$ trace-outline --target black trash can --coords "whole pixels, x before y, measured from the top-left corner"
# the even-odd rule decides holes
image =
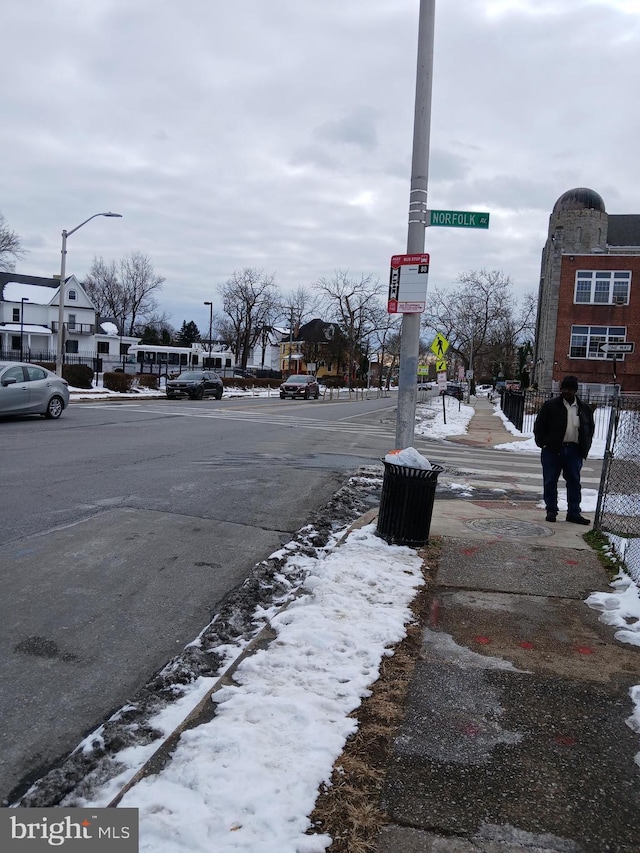
[[[441,466],[434,465],[431,469],[420,469],[398,465],[384,461],[385,468],[376,534],[391,544],[414,546],[424,545],[428,542],[438,475],[444,470]]]

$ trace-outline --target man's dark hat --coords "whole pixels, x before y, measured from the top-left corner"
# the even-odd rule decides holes
[[[578,379],[574,376],[566,376],[562,381],[560,387],[562,389],[569,389],[574,391],[578,391]]]

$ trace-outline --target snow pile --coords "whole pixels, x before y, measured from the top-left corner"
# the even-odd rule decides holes
[[[619,629],[614,633],[617,640],[634,645],[640,646],[640,591],[630,577],[624,572],[620,572],[611,584],[615,591],[611,593],[603,592],[595,592],[588,596],[586,602],[591,608],[601,611],[600,620]]]
[[[468,431],[468,425],[475,412],[472,406],[461,403],[448,395],[441,398],[432,398],[425,404],[419,404],[416,408],[416,420],[415,433],[419,436],[427,438],[446,438],[457,435],[465,435]]]
[[[588,596],[585,601],[592,608],[600,611],[600,620],[606,624],[616,627],[615,636],[617,640],[640,647],[640,589],[625,572],[621,571],[615,578],[611,584],[615,591],[611,593],[601,592],[595,592]],[[634,711],[626,720],[628,726],[635,732],[640,734],[640,685],[635,685],[628,691],[634,707]],[[635,763],[640,766],[640,752],[635,755]]]
[[[251,853],[259,850],[263,853],[321,853],[332,841],[327,835],[305,835],[320,783],[330,779],[332,767],[347,738],[357,729],[357,720],[351,716],[377,677],[381,659],[406,633],[405,624],[411,620],[410,603],[422,581],[422,560],[409,548],[387,545],[374,534],[373,524],[351,533],[345,544],[322,560],[308,559],[307,592],[270,620],[278,639],[243,662],[233,676],[235,684],[216,693],[216,714],[212,721],[184,733],[170,763],[161,773],[141,781],[122,799],[122,806],[140,808],[140,850],[156,853]]]
[[[426,470],[431,470],[432,466],[428,459],[421,454],[413,447],[409,447],[404,449],[391,451],[385,457],[384,461],[388,463],[400,466]]]

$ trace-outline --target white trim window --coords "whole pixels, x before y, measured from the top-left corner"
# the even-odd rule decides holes
[[[571,326],[571,340],[569,357],[574,358],[605,359],[612,359],[614,355],[600,351],[600,345],[608,343],[621,343],[626,341],[626,327],[588,326]],[[616,358],[625,358],[619,353]]]
[[[574,294],[574,304],[616,304],[625,305],[629,303],[629,297],[631,281],[631,271],[577,270],[576,275]]]

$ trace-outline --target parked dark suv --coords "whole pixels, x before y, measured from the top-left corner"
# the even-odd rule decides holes
[[[308,399],[312,396],[317,400],[319,396],[319,386],[317,380],[312,375],[293,375],[280,385],[280,398],[284,399],[290,396],[293,400],[296,396]]]
[[[207,370],[191,370],[182,373],[177,377],[166,382],[166,396],[171,399],[178,397],[187,396],[195,400],[202,399],[206,396],[212,396],[220,400],[223,394],[223,382],[215,372]]]

